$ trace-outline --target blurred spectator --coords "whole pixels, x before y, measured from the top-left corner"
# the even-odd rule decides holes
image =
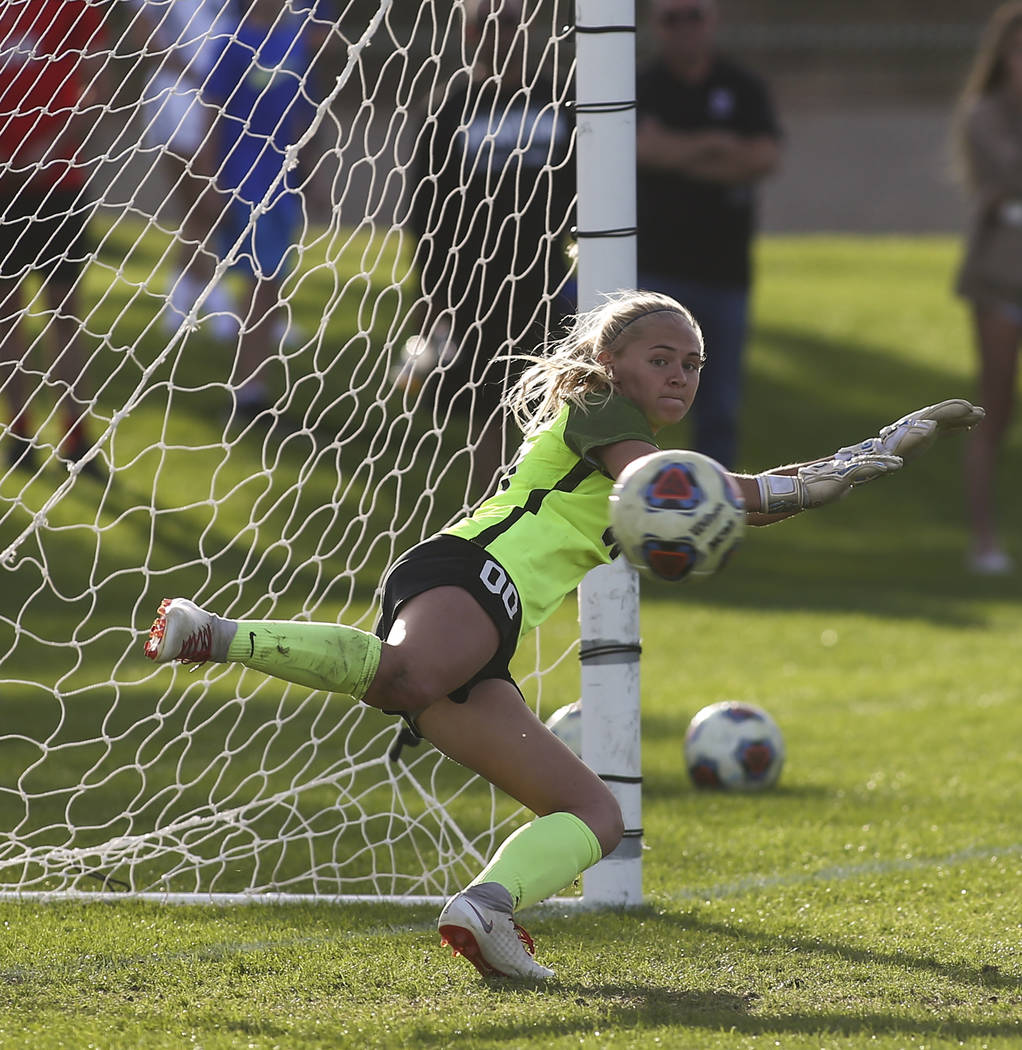
[[[1013,561],[1000,545],[995,519],[994,500],[996,465],[1000,448],[1014,412],[1019,345],[1022,338],[1022,3],[1014,2],[999,6],[988,23],[957,106],[954,139],[959,171],[973,201],[972,220],[955,289],[970,305],[979,360],[979,386],[986,417],[975,430],[965,457],[966,485],[971,536],[967,565],[980,574],[1001,574],[1013,571]]]
[[[770,95],[764,81],[717,52],[714,39],[717,17],[714,0],[651,0],[651,13],[658,55],[637,77],[637,203],[639,287],[671,294],[693,312],[704,332],[708,354],[694,411],[694,447],[732,469],[736,466],[744,348],[747,333],[751,276],[751,245],[755,224],[755,183],[773,171],[779,162],[781,134]]]
[[[343,13],[340,0],[287,0],[288,9],[303,20],[305,38],[312,58],[309,78],[311,85],[310,91],[317,100],[326,98],[336,83],[336,79],[343,71],[348,61],[347,50],[350,42],[340,33],[340,24]],[[241,3],[245,0],[234,0]]]
[[[102,49],[102,8],[85,0],[35,0],[31,3],[0,4],[0,312],[5,322],[0,340],[0,365],[7,376],[3,387],[11,417],[3,454],[9,466],[36,468],[35,432],[30,415],[30,375],[37,386],[48,368],[42,363],[32,363],[22,315],[30,302],[25,279],[33,272],[38,275],[48,316],[43,336],[50,342],[54,357],[47,383],[58,390],[57,412],[62,428],[61,454],[76,462],[90,449],[84,425],[91,397],[84,376],[86,359],[81,346],[82,305],[81,278],[92,248],[85,228],[92,208],[84,195],[88,175],[82,149],[96,120],[96,111],[88,112],[103,96],[100,86],[106,54]],[[85,472],[99,474],[95,458]]]
[[[150,75],[142,94],[145,144],[157,150],[157,164],[166,186],[166,201],[179,222],[169,283],[168,307],[163,316],[165,327],[174,331],[214,276],[215,247],[208,243],[215,215],[214,202],[210,193],[209,149],[204,149],[211,123],[209,108],[201,102],[200,92],[227,34],[238,20],[230,14],[232,0],[130,0],[138,10],[132,29],[146,56]],[[204,312],[213,312],[213,333],[222,339],[238,333],[232,304],[225,286],[217,285],[204,300]]]
[[[225,253],[239,243],[238,268],[248,279],[247,316],[243,323],[234,378],[238,417],[245,421],[258,418],[270,408],[271,400],[265,365],[276,356],[282,329],[278,310],[284,279],[297,258],[304,216],[299,172],[287,167],[287,150],[305,134],[315,118],[316,104],[309,72],[314,62],[317,36],[310,34],[316,8],[307,6],[298,11],[275,0],[240,2],[241,14],[213,66],[202,97],[218,109],[213,132],[217,186],[226,200],[218,226],[220,250]],[[273,187],[264,207],[256,210]]]
[[[527,32],[520,0],[477,0],[467,6],[466,36],[475,64],[446,83],[440,108],[429,115],[418,137],[413,176],[412,224],[418,238],[422,288],[429,307],[423,330],[431,342],[449,345],[454,357],[442,360],[441,397],[469,417],[470,440],[474,445],[470,486],[475,496],[486,494],[503,464],[505,419],[500,397],[518,372],[512,354],[532,351],[545,340],[547,330],[573,309],[571,303],[555,298],[568,273],[562,241],[574,192],[574,170],[569,166],[571,127],[567,113],[556,105],[553,83],[541,75],[528,75],[525,67]]]

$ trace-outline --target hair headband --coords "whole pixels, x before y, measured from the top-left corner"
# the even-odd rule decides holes
[[[683,317],[686,315],[676,306],[665,306],[663,307],[654,308],[639,314],[627,321],[619,330],[615,339],[631,324],[639,320],[660,312],[671,312]]]

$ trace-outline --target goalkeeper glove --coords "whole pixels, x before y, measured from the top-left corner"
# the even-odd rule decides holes
[[[907,460],[927,449],[942,434],[953,431],[970,429],[985,417],[985,410],[962,399],[952,399],[914,411],[882,429],[878,435],[857,444],[840,449],[834,458],[847,460],[859,455],[887,452]]]
[[[903,465],[901,457],[883,452],[867,452],[844,458],[837,457],[818,463],[801,466],[795,475],[765,474],[757,475],[762,513],[787,513],[819,507],[839,500],[854,487],[895,471]]]

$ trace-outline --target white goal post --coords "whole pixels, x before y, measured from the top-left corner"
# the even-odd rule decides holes
[[[140,649],[160,598],[179,593],[232,617],[329,620],[373,628],[384,570],[405,548],[459,516],[479,499],[493,463],[509,463],[517,439],[492,408],[519,352],[568,312],[634,282],[634,4],[617,0],[533,0],[488,4],[378,0],[13,0],[0,11],[0,623],[0,898],[439,901],[464,884],[527,813],[427,745],[405,741],[399,721],[341,698],[281,683],[231,665],[153,666]],[[523,646],[515,667],[528,702],[544,715],[578,697],[580,655],[584,757],[618,793],[628,831],[622,847],[584,876],[584,901],[620,905],[641,901],[637,580],[624,564],[593,573],[580,590],[581,642],[569,605]]]
[[[584,310],[596,306],[603,294],[636,284],[635,143],[635,4],[611,0],[578,0],[576,24],[578,271],[579,303]],[[584,894],[588,902],[622,906],[642,902],[642,839],[639,680],[639,576],[621,557],[610,564],[592,571],[579,587],[582,677],[583,759],[605,779],[621,805],[625,831],[620,846],[584,875]]]

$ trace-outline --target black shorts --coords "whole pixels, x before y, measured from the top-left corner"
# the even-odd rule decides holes
[[[422,542],[402,555],[389,572],[384,583],[383,609],[375,632],[382,641],[386,639],[404,603],[417,595],[438,587],[456,586],[470,593],[487,613],[498,629],[500,639],[496,655],[467,681],[449,694],[451,701],[464,704],[473,686],[487,679],[503,679],[518,688],[510,672],[509,664],[517,648],[521,626],[521,607],[517,590],[505,571],[482,547],[460,537],[439,535]],[[415,727],[404,711],[388,711],[400,715]]]
[[[78,278],[94,247],[85,227],[93,208],[80,191],[38,190],[27,188],[12,200],[0,200],[0,276],[8,278],[22,277],[26,271],[44,271],[72,283]]]

